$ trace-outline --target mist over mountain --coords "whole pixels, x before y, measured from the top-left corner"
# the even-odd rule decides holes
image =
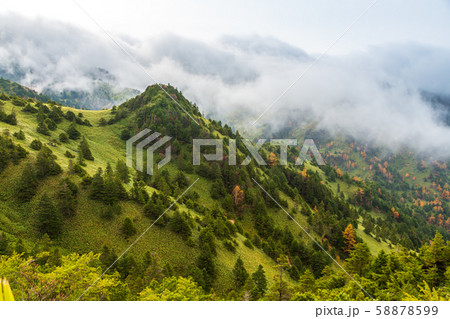
[[[449,96],[450,85],[447,79],[450,69],[450,52],[446,49],[411,43],[403,43],[370,47],[365,50],[344,55],[325,55],[307,71],[319,53],[308,52],[274,38],[255,35],[244,37],[226,35],[213,42],[205,42],[172,34],[167,34],[144,40],[122,35],[113,35],[118,43],[138,61],[146,72],[105,36],[92,34],[67,24],[8,15],[0,18],[0,76],[16,81],[49,95],[70,100],[63,92],[81,92],[80,97],[105,85],[114,93],[130,87],[141,90],[154,81],[175,85],[207,115],[227,121],[244,131],[263,126],[275,131],[285,126],[288,120],[315,121],[318,128],[346,134],[363,141],[376,143],[394,149],[405,146],[415,151],[431,154],[436,158],[450,155],[448,143],[450,133],[445,108],[438,107],[421,92],[432,92],[437,96]],[[294,82],[292,88],[280,96]],[[99,108],[97,103],[88,107]]]

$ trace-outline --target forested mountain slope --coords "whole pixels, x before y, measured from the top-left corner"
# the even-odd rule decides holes
[[[335,154],[346,151],[346,143],[328,147],[323,156],[329,165],[322,167],[311,161],[297,167],[293,163],[300,150],[293,148],[288,151],[289,166],[279,165],[279,149],[265,144],[259,153],[270,165],[260,167],[252,160],[249,165],[240,165],[248,154],[240,134],[218,121],[207,119],[175,87],[152,85],[140,95],[110,110],[82,111],[7,94],[0,95],[0,186],[0,276],[8,279],[16,299],[35,300],[99,299],[106,300],[142,299],[146,300],[243,299],[293,300],[448,299],[450,278],[448,232],[442,223],[422,223],[430,217],[413,210],[411,186],[403,197],[389,196],[392,187],[374,179],[378,184],[351,177],[340,169]],[[125,165],[125,140],[146,128],[171,138],[172,161],[152,176],[131,169]],[[224,140],[224,161],[208,162],[203,160],[199,166],[192,165],[192,140],[218,137]],[[229,139],[237,140],[237,166],[228,165]],[[309,132],[298,137],[317,138]],[[387,161],[386,174],[393,164]],[[379,195],[369,197],[374,189]],[[157,154],[156,162],[165,155]],[[342,266],[352,277],[345,275]],[[96,281],[105,269],[106,274]]]

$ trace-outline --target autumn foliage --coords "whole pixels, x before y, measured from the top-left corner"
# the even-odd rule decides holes
[[[356,237],[355,231],[351,223],[346,228],[343,233],[344,241],[345,242],[344,251],[349,253],[354,247],[356,245],[356,241],[355,237]]]
[[[232,192],[232,194],[235,206],[237,207],[241,206],[244,200],[245,195],[243,190],[238,186],[240,185],[236,185]]]
[[[268,165],[272,167],[273,166],[277,165],[278,161],[278,159],[276,155],[272,152],[271,152],[268,157]]]

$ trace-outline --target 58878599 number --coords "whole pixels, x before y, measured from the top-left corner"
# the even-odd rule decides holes
[[[433,316],[438,314],[438,306],[422,306],[418,305],[416,306],[376,306],[376,314],[377,316],[381,315],[386,316],[391,315],[395,316],[398,315],[402,316],[403,315],[410,315],[408,316],[417,315],[428,315]]]

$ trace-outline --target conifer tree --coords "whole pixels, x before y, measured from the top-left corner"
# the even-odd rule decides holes
[[[371,259],[371,254],[367,244],[363,242],[364,243],[359,243],[355,245],[353,250],[351,252],[350,257],[347,261],[347,268],[350,273],[357,274],[360,276],[364,275],[370,265]]]
[[[234,280],[235,287],[240,290],[245,284],[249,276],[249,275],[244,266],[244,264],[241,258],[239,256],[232,271]]]
[[[74,123],[71,123],[66,132],[67,132],[68,135],[70,139],[76,140],[76,139],[80,138],[81,134],[76,128]]]
[[[42,233],[47,234],[53,239],[59,236],[61,232],[62,228],[62,216],[60,212],[56,208],[47,194],[45,193],[41,198],[38,205],[38,210],[39,214],[38,216],[39,228]]]
[[[128,167],[126,164],[123,160],[118,160],[116,166],[116,174],[117,176],[123,183],[128,184],[130,180],[129,171]]]
[[[18,184],[17,195],[19,200],[26,202],[30,200],[35,195],[38,184],[38,181],[34,167],[29,165],[26,165],[19,180]]]
[[[38,154],[37,157],[35,167],[36,165],[36,175],[38,179],[53,175],[57,175],[63,171],[59,164],[55,161],[56,157],[48,147],[44,146]]]
[[[80,141],[79,149],[82,157],[87,160],[93,161],[94,159],[94,158],[89,147],[87,140],[86,140],[84,136],[81,142]]]
[[[59,139],[61,143],[68,143],[69,141],[69,136],[65,133],[64,132],[59,135]]]
[[[267,289],[267,280],[265,274],[265,272],[262,265],[259,265],[257,270],[251,275],[254,284],[254,288],[251,292],[252,300],[257,300],[261,299],[264,295]]]
[[[125,236],[128,237],[133,236],[137,231],[133,223],[129,217],[128,217],[126,218],[125,218],[121,229]]]

